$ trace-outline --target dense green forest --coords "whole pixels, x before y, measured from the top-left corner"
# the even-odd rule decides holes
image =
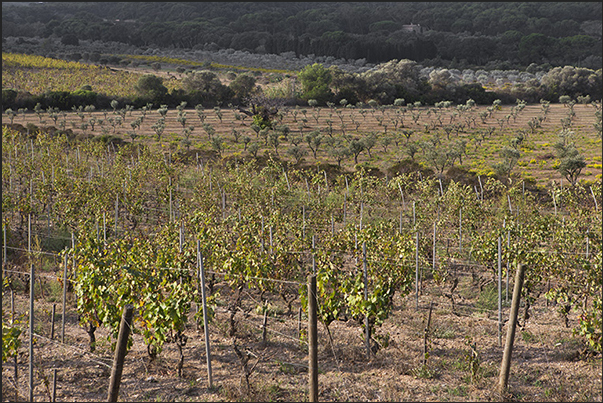
[[[368,63],[381,63],[394,59],[409,59],[430,66],[452,68],[523,69],[532,64],[551,67],[568,65],[600,70],[602,62],[601,32],[602,2],[285,2],[72,2],[16,3],[2,2],[2,37],[40,38],[59,37],[66,43],[76,43],[80,40],[94,40],[123,43],[142,48],[209,49],[233,49],[254,53],[328,56],[353,60],[365,59]]]

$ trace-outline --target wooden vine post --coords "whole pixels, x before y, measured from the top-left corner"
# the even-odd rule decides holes
[[[415,253],[416,271],[415,285],[416,301],[416,309],[418,310],[419,305],[418,301],[419,291],[419,251],[418,253],[419,245],[419,234],[417,230],[416,235]]]
[[[7,260],[7,249],[6,230],[6,224],[3,224],[3,262],[4,270],[6,270]]]
[[[67,281],[67,254],[66,252],[64,256],[63,279],[63,285],[62,308],[62,319],[61,338],[61,342],[64,343],[65,341],[65,326],[66,304]]]
[[[364,292],[364,297],[365,301],[368,301],[368,279],[367,266],[366,249],[366,245],[363,241],[363,270]],[[367,359],[370,359],[371,355],[370,341],[371,337],[371,332],[369,320],[369,314],[368,309],[365,315],[365,335],[366,351]]]
[[[502,282],[501,275],[502,277],[501,256],[501,238],[499,235],[498,240],[498,298],[498,328],[497,332],[498,336],[498,345],[502,347],[502,333],[501,335],[502,329]]]
[[[130,332],[134,308],[132,304],[125,305],[121,320],[117,343],[115,352],[108,393],[108,402],[117,402],[117,401],[123,368],[123,364],[127,350],[127,344]]]
[[[120,196],[116,195],[115,208],[114,233],[117,238],[118,219],[119,198],[119,197]]]
[[[206,352],[206,358],[208,377],[208,386],[211,390],[213,387],[213,383],[211,361],[210,343],[209,339],[208,318],[206,299],[205,288],[205,278],[203,262],[203,257],[200,251],[200,243],[197,239],[197,247],[199,267],[199,274],[202,302],[203,315],[204,325],[204,333]]]
[[[514,287],[508,328],[506,342],[503,355],[499,380],[499,391],[502,395],[507,388],[509,375],[512,351],[520,301],[521,291],[523,284],[525,269],[524,265],[520,264],[516,274],[515,283]]]
[[[11,297],[11,327],[14,327],[15,322],[14,318],[15,318],[14,292],[12,288],[11,287],[10,293]],[[18,384],[18,356],[16,353],[13,358],[14,358],[14,374],[15,384]],[[18,389],[15,389],[15,401],[18,401]]]
[[[434,220],[433,227],[433,251],[432,253],[433,257],[432,262],[432,269],[435,273],[436,267],[436,223]]]
[[[463,252],[462,251],[462,208],[459,208],[459,253]]]
[[[265,344],[266,344],[267,340],[267,315],[268,309],[266,301],[265,304],[263,316],[262,333],[262,343]]]
[[[302,318],[302,308],[300,305],[298,312],[298,339],[301,339],[301,332],[302,324],[301,326]]]
[[[28,214],[28,256],[31,260],[31,214]]]
[[[317,355],[318,351],[317,346],[317,312],[316,281],[316,275],[308,275],[308,322],[309,364],[309,402],[318,402],[318,370]]]
[[[424,329],[424,335],[423,352],[422,365],[425,366],[427,362],[428,352],[428,344],[429,330],[430,326],[433,307],[433,301],[431,301],[430,304],[428,315],[427,323]]]
[[[505,298],[505,302],[508,302],[509,292],[509,272],[510,266],[509,261],[507,258],[506,265],[506,285]],[[510,249],[510,230],[508,230],[507,237],[507,248]]]
[[[51,402],[56,402],[56,393],[57,375],[57,368],[54,368],[53,371],[53,380],[52,395]]]
[[[54,340],[55,322],[56,304],[57,303],[53,303],[52,307],[51,320],[51,340]]]
[[[33,402],[33,391],[34,389],[33,378],[34,363],[33,348],[34,316],[34,288],[35,280],[34,265],[30,263],[30,293],[29,316],[29,358],[29,401]]]

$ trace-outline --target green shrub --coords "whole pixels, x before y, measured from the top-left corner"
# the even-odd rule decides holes
[[[498,309],[498,292],[496,284],[487,284],[479,294],[478,299],[476,303],[476,307],[480,313],[490,310],[492,311]]]

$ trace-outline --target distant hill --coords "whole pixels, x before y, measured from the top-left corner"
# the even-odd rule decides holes
[[[2,37],[76,38],[80,40],[119,42],[136,47],[209,50],[230,49],[260,54],[282,54],[326,56],[349,60],[363,59],[370,63],[379,63],[394,59],[410,59],[428,65],[451,68],[523,69],[532,64],[550,67],[569,65],[600,69],[602,64],[601,36],[602,2],[187,2],[33,2],[23,3],[2,2]]]

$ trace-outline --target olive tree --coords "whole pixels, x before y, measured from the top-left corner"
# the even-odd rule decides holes
[[[576,185],[579,176],[582,170],[586,165],[583,155],[580,154],[573,141],[573,132],[568,130],[564,130],[559,133],[557,141],[554,146],[555,149],[560,162],[557,168],[558,172],[568,180],[572,186]]]
[[[212,149],[220,156],[222,156],[222,153],[224,149],[224,140],[222,136],[214,136],[211,141]]]
[[[287,150],[287,154],[295,159],[297,165],[298,164],[299,164],[305,155],[307,155],[307,151],[300,147],[300,146],[295,145],[290,147]]]
[[[521,155],[519,150],[508,146],[504,146],[500,152],[500,156],[502,157],[502,161],[495,164],[493,167],[497,175],[503,177],[508,177],[519,159]]]
[[[349,142],[348,146],[348,150],[349,154],[354,156],[354,160],[355,164],[358,164],[358,156],[365,150],[365,146],[362,139],[353,139]]]
[[[451,147],[447,147],[442,144],[438,136],[432,136],[429,140],[425,141],[421,145],[426,160],[433,168],[440,179],[443,175],[445,170],[453,165],[455,160],[457,157],[457,151]]]
[[[268,134],[268,144],[274,147],[275,153],[277,156],[278,154],[278,148],[280,144],[280,132],[275,130],[270,130]]]
[[[305,135],[305,139],[308,145],[312,152],[315,159],[317,158],[317,153],[320,146],[322,142],[323,136],[321,135],[319,130],[315,130]]]

